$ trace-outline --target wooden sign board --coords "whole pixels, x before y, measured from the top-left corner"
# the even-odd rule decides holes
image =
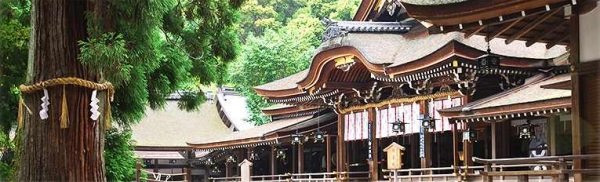
[[[402,159],[403,151],[406,148],[394,142],[393,143],[388,146],[389,147],[384,148],[384,152],[388,153],[387,154],[387,168],[392,170],[395,169],[401,169],[403,164],[402,163]]]

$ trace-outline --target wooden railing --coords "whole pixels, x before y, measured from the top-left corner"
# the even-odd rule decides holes
[[[551,177],[555,181],[567,181],[572,173],[595,173],[600,172],[600,169],[581,169],[573,170],[571,166],[573,160],[578,160],[595,159],[600,158],[600,154],[596,154],[594,155],[579,155],[557,156],[552,156],[528,158],[515,158],[493,159],[484,159],[473,157],[473,161],[484,165],[484,170],[482,173],[483,181],[492,181],[494,177],[500,177],[501,179],[507,176],[515,176],[521,179],[527,179],[530,177],[545,177],[543,176]],[[545,166],[547,170],[530,170],[536,166]],[[516,167],[520,167],[525,169],[517,170],[505,170],[505,168],[513,168]]]
[[[241,181],[241,177],[212,177],[208,179],[211,181],[214,182],[237,182]]]
[[[288,174],[270,175],[261,175],[251,176],[251,181],[274,182],[326,182],[349,181],[368,181],[370,178],[370,172],[323,172],[321,173],[300,173],[294,174],[286,173]],[[221,177],[217,178],[210,178],[210,181],[215,182],[241,181],[240,177]]]
[[[391,181],[389,182],[406,181],[415,181],[413,180],[422,181],[455,181],[463,178],[464,177],[469,177],[478,176],[481,170],[483,170],[483,166],[469,166],[468,168],[472,173],[466,174],[468,176],[460,176],[465,174],[458,174],[454,173],[455,167],[451,166],[449,167],[420,168],[405,169],[389,170],[385,169],[382,171],[388,175],[384,175],[384,179]],[[457,166],[457,170],[467,171],[467,166]]]
[[[187,179],[185,179],[187,174],[185,173],[176,173],[172,174],[164,173],[157,173],[150,171],[144,171],[147,175],[148,173],[148,177],[147,181],[173,181],[173,177],[176,176],[183,176],[184,180],[182,181],[187,181]]]

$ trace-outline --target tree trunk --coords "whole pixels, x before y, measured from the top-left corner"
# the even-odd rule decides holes
[[[69,115],[69,124],[67,128],[60,128],[61,103],[63,86],[47,87],[50,97],[49,118],[42,121],[39,115],[41,100],[44,92],[39,91],[32,94],[23,94],[27,105],[32,111],[31,115],[26,113],[20,134],[18,169],[15,181],[105,181],[105,172],[103,156],[104,130],[101,120],[95,121],[90,119],[90,99],[92,90],[77,86],[67,86],[66,91]],[[28,84],[36,83],[50,79],[62,77],[76,77],[96,82],[98,77],[92,73],[78,61],[79,47],[77,41],[87,39],[85,12],[90,6],[86,0],[32,0],[32,34],[30,47]]]

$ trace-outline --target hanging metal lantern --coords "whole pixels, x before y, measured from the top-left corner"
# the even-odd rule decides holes
[[[279,160],[285,161],[286,157],[286,149],[277,149],[276,154],[276,158],[281,159]]]
[[[214,165],[214,163],[211,158],[208,158],[205,163],[206,165],[210,166]]]
[[[440,119],[435,119],[429,116],[425,116],[421,119],[418,119],[422,121],[422,126],[425,130],[430,129],[434,129],[435,127],[435,121]]]
[[[318,130],[314,133],[315,137],[314,135],[315,144],[317,142],[324,142],[325,134],[323,131]]]
[[[215,173],[219,173],[222,171],[218,168],[219,167],[215,165],[212,169],[212,172]]]
[[[303,142],[302,143],[303,136],[304,135],[300,134],[296,131],[296,133],[294,134],[292,134],[292,142],[290,142],[294,145],[298,144],[302,144]]]
[[[260,160],[260,155],[258,154],[254,151],[252,151],[252,153],[250,155],[250,160],[253,161]]]
[[[234,156],[232,155],[233,156],[229,156],[226,161],[228,163],[235,163],[236,161]]]
[[[406,127],[404,126],[408,123],[406,123],[399,118],[397,119],[396,120],[396,121],[391,123],[392,125],[392,131],[396,133],[401,132],[405,133],[404,132],[406,131]]]
[[[489,47],[489,43],[488,41],[488,46],[487,53],[477,58],[476,59],[478,63],[478,69],[482,71],[486,71],[499,68],[500,64],[500,57],[496,55],[491,53],[491,51]]]
[[[477,131],[470,128],[464,131],[463,132],[463,137],[462,135],[463,139],[461,140],[468,142],[477,141]]]
[[[522,139],[529,139],[534,137],[535,136],[534,129],[533,125],[529,124],[523,124],[525,125],[521,125],[518,127],[519,131],[519,138]]]

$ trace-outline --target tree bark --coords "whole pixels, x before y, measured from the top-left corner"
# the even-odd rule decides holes
[[[49,118],[43,121],[38,114],[41,109],[41,98],[44,94],[40,91],[32,94],[24,94],[26,105],[32,110],[32,114],[26,114],[20,133],[18,169],[15,181],[106,181],[103,156],[104,132],[102,118],[97,121],[90,120],[90,99],[92,90],[83,87],[66,85],[66,92],[69,115],[69,123],[68,128],[60,128],[61,103],[63,87],[59,86],[47,88],[50,96]],[[28,73],[28,84],[36,83],[50,79],[62,77],[76,77],[96,82],[98,81],[98,77],[81,64],[77,58],[79,53],[79,47],[77,41],[87,39],[87,32],[85,11],[90,7],[89,1],[81,0],[32,0],[32,35],[31,39]]]

